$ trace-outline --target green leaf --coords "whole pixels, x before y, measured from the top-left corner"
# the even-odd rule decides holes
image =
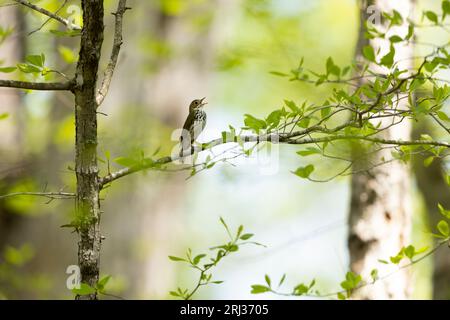
[[[34,256],[35,254],[33,249],[29,244],[25,244],[20,247],[16,248],[11,246],[6,246],[4,250],[3,256],[5,261],[10,264],[19,267],[24,265],[30,261]]]
[[[441,234],[445,237],[449,237],[450,235],[450,230],[449,225],[446,221],[442,220],[437,224],[437,228]]]
[[[340,286],[345,290],[352,290],[354,288],[351,281],[345,280],[340,283]]]
[[[160,9],[165,15],[170,16],[178,16],[182,14],[187,10],[188,6],[186,2],[182,0],[167,0],[163,1],[159,1],[160,5]]]
[[[265,280],[269,288],[270,286],[271,288],[271,281],[270,277],[266,274],[265,276]]]
[[[331,112],[331,107],[329,107],[321,109],[321,115],[322,119],[327,117]]]
[[[16,67],[0,67],[0,72],[5,73],[10,73],[16,70],[18,68]]]
[[[425,252],[429,249],[429,246],[426,246],[419,249],[415,249],[415,255],[421,254]]]
[[[375,53],[373,47],[369,45],[368,45],[363,48],[363,56],[368,60],[372,62],[375,62]]]
[[[72,289],[72,292],[77,295],[87,295],[96,293],[96,289],[92,287],[85,283],[81,283],[80,286],[80,288],[76,288]]]
[[[391,68],[394,62],[395,53],[395,49],[393,45],[391,44],[389,53],[388,53],[383,57],[381,59],[380,64],[381,64],[389,68]]]
[[[127,167],[131,167],[136,165],[140,163],[136,159],[125,157],[117,157],[119,158],[115,158],[113,161],[122,166]]]
[[[430,135],[426,134],[421,134],[420,137],[421,140],[428,141],[432,141],[433,139]]]
[[[176,297],[180,297],[179,293],[178,293],[174,291],[170,291],[169,294]]]
[[[34,65],[24,63],[20,63],[16,65],[21,72],[28,73],[39,73],[43,70],[42,69]]]
[[[408,32],[405,38],[405,40],[409,40],[413,37],[414,33],[414,24],[410,23],[408,27]]]
[[[283,275],[280,280],[278,284],[278,287],[280,287],[284,282],[286,278],[286,274],[283,274]]]
[[[44,68],[45,59],[45,55],[43,54],[39,54],[41,55],[30,55],[26,56],[25,60],[31,64],[42,68],[43,66]]]
[[[0,120],[3,120],[9,117],[9,114],[7,113],[1,113],[0,116]]]
[[[236,239],[238,239],[242,233],[244,229],[244,226],[242,225],[241,224],[238,228],[236,236]]]
[[[450,210],[446,210],[441,204],[438,204],[438,208],[440,212],[440,214],[444,216],[445,218],[450,219]]]
[[[249,114],[245,114],[245,117],[244,122],[246,126],[258,133],[261,129],[263,129],[267,127],[267,125],[265,121],[257,118]]]
[[[285,105],[295,113],[299,113],[300,111],[299,107],[296,105],[294,101],[290,100],[284,100]]]
[[[351,67],[349,66],[345,67],[344,67],[342,71],[341,76],[345,76],[351,69]]]
[[[308,128],[309,124],[311,119],[309,118],[304,118],[300,120],[297,125],[302,128]]]
[[[201,254],[197,255],[195,258],[194,256],[193,263],[195,265],[197,265],[200,261],[200,260],[206,256],[206,254]]]
[[[297,285],[294,289],[294,295],[300,296],[308,293],[309,289],[309,287],[302,283],[302,284]]]
[[[274,71],[270,71],[269,73],[276,76],[285,77],[289,75],[287,74],[282,72]]]
[[[416,253],[414,246],[410,245],[404,249],[404,252],[405,256],[411,260],[412,260],[415,255],[415,251]]]
[[[300,167],[293,173],[302,178],[308,178],[310,175],[314,170],[314,165],[311,164],[304,167]]]
[[[394,264],[398,264],[403,259],[404,255],[403,256],[403,251],[400,252],[400,253],[395,256],[390,257],[390,261]]]
[[[389,39],[389,40],[391,43],[395,43],[403,41],[403,40],[400,36],[396,35],[392,36]]]
[[[185,261],[187,260],[179,257],[173,256],[169,256],[169,259],[173,261]]]
[[[307,156],[315,154],[322,154],[322,152],[319,148],[313,147],[308,147],[304,150],[301,150],[296,152],[298,155],[303,156]]]
[[[435,157],[434,156],[430,156],[426,158],[426,160],[425,158],[423,162],[425,167],[429,167],[432,163],[433,162]]]
[[[447,15],[450,15],[450,1],[446,0],[442,2],[442,7],[443,15],[442,20],[444,20]]]
[[[346,290],[351,290],[357,287],[362,280],[362,279],[361,275],[358,275],[350,271],[346,273],[346,280],[342,282],[341,283],[341,287]]]
[[[242,240],[247,240],[251,238],[251,236],[252,238],[254,234],[253,234],[248,233],[243,235],[239,238]]]
[[[378,270],[376,269],[372,269],[371,273],[370,274],[373,282],[377,281],[379,277],[378,276]]]
[[[340,68],[336,65],[335,65],[333,60],[330,56],[327,60],[326,65],[327,75],[332,74],[338,77],[339,77],[341,72],[340,73]]]
[[[439,119],[443,120],[444,121],[450,121],[450,119],[447,115],[447,114],[442,111],[437,111],[436,113]]]
[[[219,219],[222,224],[226,230],[228,234],[230,237],[231,238],[232,238],[231,235],[228,225],[226,224],[224,219],[221,217]]]
[[[273,127],[277,127],[280,121],[282,113],[281,114],[281,110],[276,110],[272,112],[271,112],[267,118],[266,119],[267,124]]]
[[[338,294],[337,292],[337,296],[339,300],[346,300],[346,297],[343,293],[339,292]]]
[[[107,284],[111,278],[111,276],[109,275],[107,275],[103,277],[97,282],[97,288],[101,291],[103,291],[105,288]]]
[[[415,80],[411,81],[409,89],[410,91],[414,91],[422,85],[424,84],[424,81],[421,79],[413,79]]]
[[[402,16],[397,10],[393,10],[393,14],[391,22],[391,25],[402,25],[403,21],[403,17]]]
[[[72,64],[76,62],[77,61],[77,57],[75,53],[69,47],[63,46],[62,45],[58,47],[58,51],[60,55],[65,62],[69,64]]]
[[[252,288],[251,293],[254,294],[259,294],[267,292],[269,292],[271,289],[266,286],[262,285],[252,285],[251,288]]]
[[[437,14],[432,11],[425,11],[425,13],[424,13],[428,20],[429,20],[437,25],[439,23]]]

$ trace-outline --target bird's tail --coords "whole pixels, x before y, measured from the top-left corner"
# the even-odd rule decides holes
[[[183,139],[183,137],[181,137],[180,140],[180,146],[181,146],[179,155],[180,159],[180,161],[183,165],[184,161],[184,159],[185,157],[190,155],[190,152],[192,148],[192,146],[188,139]]]

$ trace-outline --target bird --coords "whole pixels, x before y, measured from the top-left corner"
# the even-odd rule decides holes
[[[180,157],[191,154],[191,149],[194,142],[204,129],[206,125],[207,116],[203,109],[203,108],[208,102],[204,101],[206,97],[200,99],[196,99],[191,102],[189,106],[189,113],[184,123],[182,133],[180,137],[180,142],[181,148],[180,153]]]

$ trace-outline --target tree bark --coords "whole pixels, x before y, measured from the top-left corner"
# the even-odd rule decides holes
[[[81,43],[76,73],[75,104],[76,148],[75,164],[76,168],[77,188],[76,204],[78,231],[80,236],[78,252],[78,261],[81,273],[81,281],[93,287],[98,283],[100,257],[101,237],[99,228],[100,220],[99,182],[97,159],[97,114],[96,89],[98,69],[103,39],[103,31],[104,27],[103,20],[104,13],[103,0],[82,0],[83,20],[83,29],[81,37]],[[96,294],[84,296],[79,296],[78,299],[97,299]]]
[[[442,218],[437,206],[438,202],[446,209],[450,208],[450,195],[449,188],[444,179],[444,165],[442,159],[437,158],[427,167],[424,166],[423,162],[427,156],[419,155],[414,158],[413,167],[418,187],[423,197],[430,225],[435,226]],[[433,299],[446,300],[450,299],[450,259],[448,250],[437,250],[433,256]],[[419,123],[415,124],[413,132],[416,137],[425,132],[431,133],[433,131],[430,123]]]
[[[351,200],[349,216],[349,227],[348,244],[350,256],[350,267],[353,272],[362,275],[364,279],[370,279],[370,273],[376,267],[381,276],[392,271],[392,266],[380,264],[377,259],[385,259],[396,254],[404,246],[409,244],[411,223],[410,190],[410,176],[408,166],[398,162],[391,162],[369,170],[359,171],[383,160],[391,159],[390,150],[383,150],[376,153],[364,161],[356,162],[353,169],[357,172],[352,176],[351,187]],[[391,1],[385,0],[373,0],[371,1],[361,1],[361,23],[357,47],[356,60],[361,59],[362,48],[368,44],[381,49],[381,56],[389,51],[389,44],[376,39],[368,40],[364,38],[363,24],[371,15],[384,11],[398,10],[405,19],[412,9],[412,0]],[[356,291],[352,297],[358,299],[404,299],[409,297],[411,292],[411,281],[409,273],[405,270],[397,273],[385,281],[379,281],[372,285]],[[398,139],[409,140],[411,133],[410,125],[405,121],[384,131],[381,137],[387,139]],[[413,50],[412,46],[397,47],[396,61],[402,61],[400,69],[411,68],[409,60],[402,60],[412,56]],[[403,35],[407,34],[407,25],[394,28],[395,33]],[[375,20],[375,25],[378,23],[383,23]],[[406,102],[400,102],[400,107]]]

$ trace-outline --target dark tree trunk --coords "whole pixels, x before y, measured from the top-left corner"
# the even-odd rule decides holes
[[[82,0],[83,20],[83,27],[79,57],[76,73],[75,106],[76,142],[76,156],[75,160],[76,166],[77,190],[76,204],[78,229],[80,237],[78,252],[78,261],[81,273],[81,281],[93,287],[98,283],[99,272],[101,237],[99,228],[100,222],[99,179],[97,160],[97,113],[96,90],[98,69],[103,39],[103,23],[104,9],[102,0]],[[83,296],[77,298],[97,299],[95,294]]]

